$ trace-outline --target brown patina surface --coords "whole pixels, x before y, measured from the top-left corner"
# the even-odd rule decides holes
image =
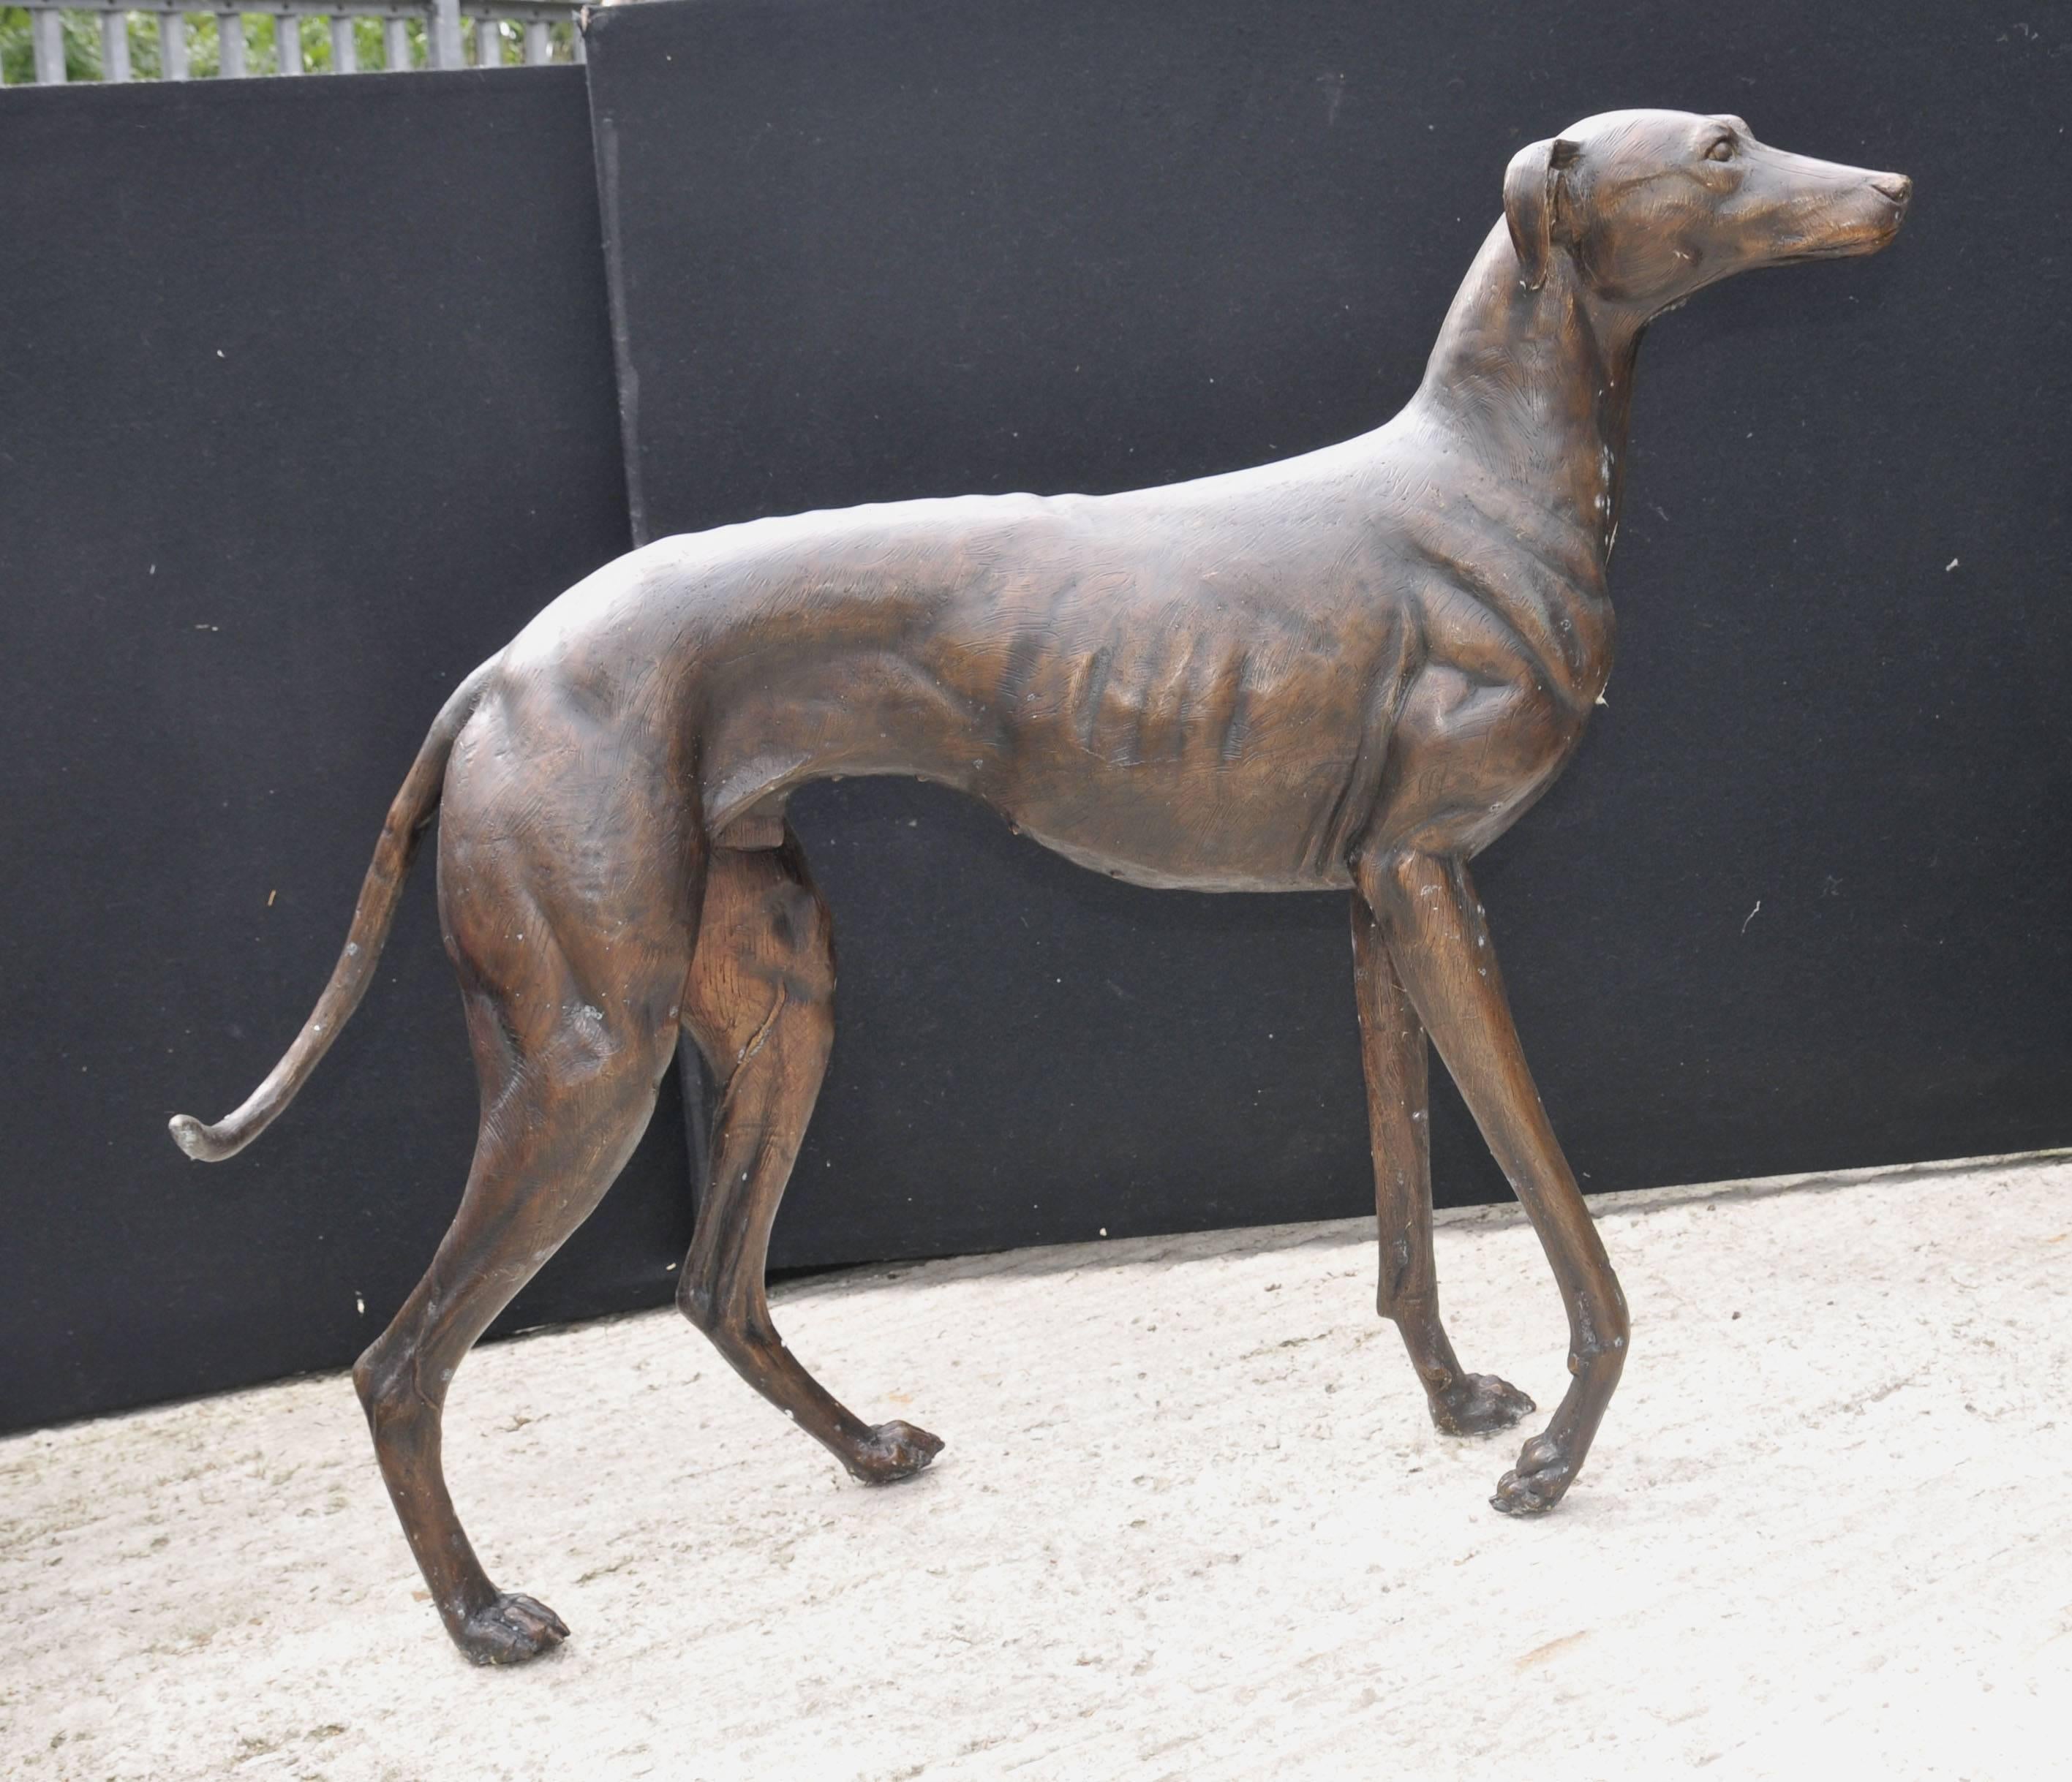
[[[522,1660],[566,1636],[551,1610],[491,1585],[460,1528],[440,1468],[440,1412],[452,1373],[494,1315],[597,1204],[638,1139],[681,1032],[699,1045],[719,1085],[709,1174],[679,1301],[736,1369],[865,1480],[889,1483],[927,1466],[942,1443],[906,1423],[865,1425],[808,1373],[778,1337],[763,1292],[767,1237],[828,1056],[835,973],[830,926],[783,810],[799,784],[833,774],[911,774],[965,790],[1075,862],[1147,886],[1262,891],[1348,889],[1380,1216],[1380,1311],[1398,1324],[1440,1428],[1466,1435],[1508,1427],[1535,1407],[1505,1382],[1462,1369],[1440,1320],[1432,1258],[1425,1098],[1429,1034],[1537,1230],[1568,1308],[1572,1385],[1493,1501],[1512,1513],[1550,1509],[1581,1467],[1624,1363],[1625,1302],[1527,1071],[1466,863],[1540,797],[1573,750],[1613,662],[1605,573],[1616,533],[1635,352],[1646,323],[1706,284],[1751,267],[1876,251],[1899,227],[1909,182],[1770,150],[1734,117],[1632,111],[1595,117],[1511,160],[1503,208],[1449,311],[1416,396],[1375,432],[1297,458],[1180,485],[1100,497],[1018,495],[916,502],[759,521],[660,541],[606,566],[549,606],[448,701],[392,809],[339,964],[301,1036],[249,1102],[213,1127],[179,1116],[174,1135],[195,1157],[227,1157],[257,1135],[306,1079],[366,987],[417,840],[438,813],[440,911],[465,998],[483,1102],[480,1138],[462,1205],[427,1275],[355,1370],[386,1482],[450,1634],[478,1662]]]

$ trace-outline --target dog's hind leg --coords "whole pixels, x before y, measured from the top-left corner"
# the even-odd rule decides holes
[[[764,1291],[770,1230],[821,1083],[832,1038],[833,954],[829,918],[788,830],[780,847],[746,851],[721,846],[712,855],[698,938],[684,1001],[684,1021],[705,1057],[718,1089],[707,1181],[678,1293],[679,1307],[743,1378],[838,1457],[852,1476],[868,1484],[890,1483],[924,1468],[944,1445],[936,1437],[901,1421],[869,1427],[833,1398],[789,1353],[774,1325]]]
[[[1604,1249],[1532,1082],[1503,991],[1481,907],[1460,860],[1412,853],[1355,861],[1355,882],[1375,916],[1402,983],[1534,1226],[1551,1263],[1569,1317],[1571,1385],[1544,1433],[1525,1443],[1518,1466],[1501,1480],[1493,1504],[1509,1513],[1527,1513],[1548,1509],[1563,1495],[1582,1464],[1624,1366],[1630,1327],[1626,1307]]]
[[[557,1616],[531,1598],[500,1592],[479,1562],[450,1498],[442,1468],[442,1411],[452,1377],[480,1332],[600,1201],[645,1128],[672,1048],[623,1029],[601,1012],[610,999],[563,982],[540,981],[538,1002],[549,1010],[545,1033],[527,1033],[539,1015],[476,985],[467,994],[469,1025],[483,1082],[483,1120],[475,1159],[459,1209],[424,1279],[353,1371],[385,1483],[437,1607],[452,1639],[474,1663],[519,1662],[561,1642],[568,1631]]]
[[[560,1643],[567,1628],[537,1601],[499,1591],[483,1571],[456,1515],[442,1471],[442,1410],[453,1376],[482,1330],[598,1204],[638,1142],[679,1039],[680,1004],[698,896],[698,853],[622,750],[587,748],[580,733],[559,749],[516,750],[492,709],[462,743],[449,774],[440,840],[440,914],[462,986],[482,1101],[478,1144],[461,1204],[426,1276],[353,1370],[385,1483],[438,1610],[456,1644],[475,1663],[516,1663]]]
[[[1401,985],[1372,910],[1357,893],[1352,900],[1353,951],[1375,1180],[1379,1251],[1379,1312],[1396,1324],[1427,1395],[1437,1427],[1450,1435],[1482,1435],[1511,1427],[1535,1409],[1532,1400],[1500,1378],[1462,1370],[1440,1318],[1433,1254],[1428,1107],[1428,1044],[1424,1029]]]

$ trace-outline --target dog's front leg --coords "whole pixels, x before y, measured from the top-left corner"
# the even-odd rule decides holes
[[[1444,1433],[1463,1435],[1488,1434],[1513,1426],[1536,1408],[1531,1398],[1498,1378],[1467,1373],[1461,1367],[1440,1317],[1433,1258],[1428,1107],[1428,1045],[1424,1028],[1404,990],[1372,909],[1356,893],[1351,910],[1355,973],[1375,1180],[1379,1256],[1379,1312],[1396,1324],[1428,1397],[1432,1419]]]
[[[1560,1499],[1581,1466],[1621,1373],[1627,1349],[1628,1318],[1622,1294],[1531,1080],[1506,999],[1483,916],[1462,861],[1414,852],[1356,862],[1355,884],[1375,916],[1401,981],[1538,1234],[1562,1294],[1570,1323],[1570,1386],[1544,1433],[1526,1443],[1516,1469],[1503,1476],[1492,1503],[1507,1513],[1542,1512]]]

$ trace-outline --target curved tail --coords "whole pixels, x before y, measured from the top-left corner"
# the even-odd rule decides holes
[[[287,1106],[314,1070],[360,1001],[390,930],[404,879],[440,801],[446,767],[456,739],[475,708],[498,659],[494,657],[469,675],[442,708],[390,808],[363,886],[342,955],[307,1023],[277,1066],[245,1103],[212,1127],[183,1114],[170,1121],[171,1136],[182,1150],[195,1160],[217,1162],[235,1155],[257,1138]]]

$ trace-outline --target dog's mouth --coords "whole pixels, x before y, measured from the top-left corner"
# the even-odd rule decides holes
[[[1889,244],[1897,234],[1897,223],[1881,232],[1855,236],[1829,244],[1803,248],[1771,256],[1767,263],[1772,265],[1787,265],[1821,261],[1860,257],[1876,253]]]
[[[1810,261],[1860,257],[1877,253],[1891,244],[1899,232],[1906,207],[1902,204],[1893,206],[1888,216],[1876,221],[1852,227],[1826,240],[1800,241],[1783,244],[1767,257],[1770,265],[1790,265]]]

